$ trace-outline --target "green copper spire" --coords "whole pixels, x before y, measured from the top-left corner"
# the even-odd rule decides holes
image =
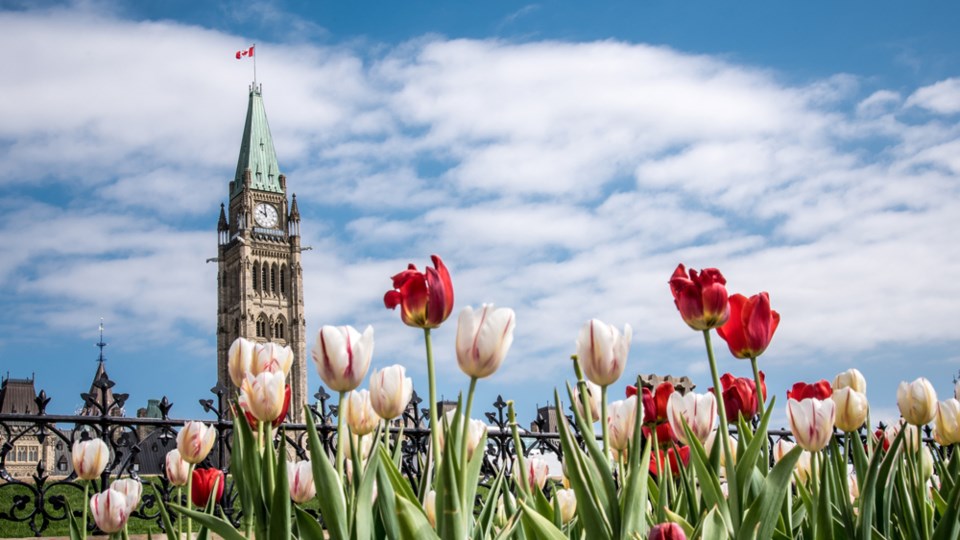
[[[251,85],[250,90],[248,107],[235,178],[232,184],[231,197],[240,192],[243,187],[244,172],[249,168],[251,176],[251,189],[279,193],[284,193],[279,178],[280,173],[275,151],[263,103],[260,85]]]

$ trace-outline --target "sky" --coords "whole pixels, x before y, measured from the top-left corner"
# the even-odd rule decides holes
[[[927,377],[943,399],[951,395],[960,360],[956,312],[960,295],[960,36],[960,7],[944,2],[590,2],[384,2],[0,1],[0,119],[0,373],[30,378],[51,397],[50,413],[78,410],[96,367],[99,320],[104,319],[108,371],[133,412],[150,398],[169,397],[175,418],[206,418],[198,403],[216,382],[216,288],[217,216],[235,169],[254,64],[233,54],[256,43],[256,69],[280,164],[301,211],[305,300],[309,351],[322,324],[375,327],[374,367],[404,363],[421,395],[427,395],[422,335],[382,305],[392,274],[439,253],[453,274],[456,314],[434,334],[440,395],[451,399],[468,387],[454,354],[455,316],[463,306],[491,303],[516,310],[516,339],[500,371],[479,383],[476,409],[488,410],[498,394],[515,401],[524,424],[573,376],[569,359],[579,328],[592,317],[635,331],[625,375],[609,392],[614,400],[638,373],[688,375],[702,392],[711,386],[703,339],[680,320],[666,283],[677,264],[721,269],[732,293],[768,292],[783,321],[760,363],[779,405],[773,423],[784,425],[785,390],[794,382],[827,379],[852,366],[867,377],[873,418],[895,419],[897,383]],[[719,371],[749,376],[749,363],[734,359],[716,338]],[[322,383],[310,363],[310,393]]]

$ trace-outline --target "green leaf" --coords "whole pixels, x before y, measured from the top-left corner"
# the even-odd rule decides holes
[[[324,540],[325,536],[324,531],[315,518],[299,507],[295,507],[296,520],[299,528],[299,540]]]
[[[80,524],[75,515],[72,509],[68,498],[65,498],[69,525],[69,532],[71,540],[83,540],[85,536],[83,528],[87,525],[85,524]],[[89,500],[81,502],[84,504],[89,504]],[[162,507],[162,500],[161,505]]]
[[[178,540],[178,535],[173,525],[166,507],[166,503],[163,499],[161,491],[156,484],[152,484],[156,495],[161,518],[166,534],[168,540]]]
[[[586,418],[577,407],[573,407],[573,412],[585,446],[598,473],[592,480],[603,489],[598,492],[599,499],[603,505],[605,515],[610,525],[611,531],[620,530],[620,516],[617,495],[617,491],[610,465],[609,458],[598,443],[594,434],[592,423],[588,422]],[[587,392],[586,383],[582,381],[578,382],[580,395],[585,396]],[[567,384],[568,394],[572,403],[573,399],[572,388]],[[589,411],[588,407],[583,411]],[[641,401],[638,396],[637,401]]]
[[[351,517],[352,522],[351,537],[355,540],[369,540],[372,534],[373,516],[373,488],[379,467],[380,457],[380,452],[371,452],[366,468],[362,476],[356,496],[356,501],[354,509],[354,513]]]
[[[700,483],[702,494],[707,507],[718,507],[723,516],[726,523],[733,523],[729,518],[729,510],[727,500],[722,491],[716,470],[711,467],[705,449],[684,421],[684,428],[689,444],[691,460]],[[718,442],[720,437],[715,438]]]
[[[305,407],[308,441],[314,478],[317,488],[320,511],[329,535],[332,540],[348,540],[348,534],[346,522],[347,516],[346,504],[342,486],[337,474],[321,444],[317,433],[315,423],[309,408]]]
[[[280,431],[280,446],[277,453],[276,463],[264,463],[268,467],[275,467],[275,486],[272,504],[270,510],[270,518],[268,539],[273,540],[289,540],[292,536],[291,504],[287,472],[286,449],[286,441],[283,431]]]
[[[946,512],[942,516],[933,534],[933,540],[948,540],[960,537],[960,481],[955,481],[950,494]],[[953,459],[956,461],[959,448],[954,447],[954,454]]]
[[[535,510],[522,501],[519,501],[521,517],[526,535],[526,538],[535,538],[541,540],[568,540],[561,530],[556,527],[550,520],[541,515]]]
[[[777,516],[791,481],[796,464],[800,457],[803,450],[798,445],[781,458],[764,480],[762,491],[759,496],[749,507],[743,519],[737,538],[756,538],[760,540],[766,540],[771,538],[777,522]]]
[[[175,504],[169,505],[179,513],[185,515],[220,536],[225,540],[245,540],[242,534],[235,529],[229,522],[222,518],[207,513],[185,508]]]
[[[438,476],[435,502],[436,506],[437,532],[443,539],[461,540],[465,538],[466,532],[464,512],[461,506],[460,492],[458,487],[459,477],[459,449],[455,443],[458,439],[454,437],[455,428],[446,425],[444,420],[445,440]],[[454,425],[459,424],[460,414],[454,414]]]
[[[384,460],[382,456],[387,455],[386,449],[382,445],[378,445],[375,453],[380,456],[381,465],[377,469],[377,475],[378,495],[376,503],[378,513],[383,524],[385,534],[391,540],[400,540],[400,532],[395,499],[395,492],[389,476],[386,470],[387,467],[395,467],[394,463],[390,459]]]
[[[398,511],[398,519],[400,524],[401,538],[408,539],[434,539],[438,540],[440,538],[431,526],[422,509],[419,505],[407,500],[398,493],[395,499],[395,503]]]
[[[703,519],[701,540],[725,540],[729,538],[727,527],[717,507],[713,507]]]
[[[749,503],[748,494],[749,480],[752,475],[753,471],[757,469],[757,462],[765,441],[766,436],[756,436],[751,439],[744,452],[740,454],[735,466],[726,466],[727,470],[735,469],[737,477],[737,485],[740,487],[745,508]],[[775,400],[773,397],[770,405],[763,414],[757,428],[758,433],[766,433]],[[741,415],[740,437],[745,437],[749,431]],[[761,474],[765,475],[768,468],[767,464],[763,464]],[[715,439],[719,440],[719,436]]]
[[[492,527],[493,519],[496,514],[498,502],[500,500],[501,492],[505,479],[505,469],[501,468],[493,481],[485,498],[484,503],[478,516],[472,534],[473,540],[483,540],[489,538],[492,531]]]
[[[647,439],[642,446],[642,451],[638,451],[641,447],[642,424],[643,416],[642,411],[638,410],[627,470],[627,475],[622,491],[621,509],[622,513],[621,529],[619,538],[623,540],[632,538],[634,534],[644,534],[647,530],[645,517],[647,502],[647,490],[649,470],[648,466],[651,452],[651,439]]]

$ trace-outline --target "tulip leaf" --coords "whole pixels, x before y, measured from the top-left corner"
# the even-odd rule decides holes
[[[621,509],[622,515],[621,528],[619,538],[624,540],[632,537],[636,534],[644,534],[647,530],[645,516],[646,512],[648,467],[651,451],[651,441],[649,437],[643,444],[641,449],[643,413],[640,406],[636,413],[634,430],[628,460],[627,475],[622,491]]]
[[[473,540],[483,540],[490,537],[491,525],[497,510],[498,502],[501,496],[501,490],[503,486],[505,477],[505,468],[500,468],[487,493],[483,506],[477,519],[472,534]]]
[[[87,523],[81,525],[72,509],[68,498],[65,498],[66,507],[69,524],[69,534],[71,540],[85,540],[85,533],[84,529]],[[89,501],[83,501],[84,504],[89,504]],[[163,505],[161,499],[161,508]]]
[[[760,496],[751,504],[744,516],[737,538],[755,538],[759,540],[766,540],[771,538],[777,522],[777,517],[793,475],[794,469],[802,454],[802,449],[798,445],[782,457],[765,478]]]
[[[402,497],[419,506],[419,501],[417,496],[410,484],[402,475],[396,464],[390,460],[386,450],[383,446],[379,446],[377,450],[381,453],[381,470],[386,474],[391,486],[396,492],[397,496]]]
[[[455,441],[459,440],[455,436],[461,415],[455,413],[453,426],[449,425],[445,418],[442,423],[445,434],[445,439],[436,487],[435,507],[437,531],[441,538],[457,540],[465,538],[466,529],[463,525],[465,521],[461,504],[459,486],[459,450]]]
[[[950,492],[947,510],[942,516],[933,534],[933,540],[942,540],[955,539],[960,537],[960,481],[955,481],[954,485]],[[957,459],[958,450],[955,446],[953,459]]]
[[[709,464],[709,459],[703,446],[684,420],[683,426],[689,444],[691,460],[700,483],[702,494],[707,507],[718,507],[723,515],[725,523],[733,523],[729,518],[730,509],[727,504],[727,500],[722,491],[717,473]],[[719,435],[715,442],[715,446],[720,439]]]
[[[464,504],[462,509],[469,528],[473,520],[471,518],[476,498],[477,489],[479,486],[479,478],[483,462],[487,441],[487,434],[485,428],[472,456],[466,466],[466,481],[462,498]]]
[[[729,538],[727,526],[717,506],[714,506],[703,519],[702,524],[702,532],[700,538],[703,540],[725,540]]]
[[[169,505],[179,513],[191,518],[205,527],[223,538],[223,540],[245,540],[242,534],[235,529],[232,524],[222,518],[207,513],[185,508],[176,504]]]
[[[523,501],[519,501],[522,522],[524,526],[525,538],[535,538],[541,540],[568,540],[561,530],[554,525],[551,520],[545,517],[529,506]]]
[[[903,438],[898,435],[895,439],[886,453],[882,450],[882,440],[876,445],[864,475],[858,478],[860,488],[858,537],[863,540],[869,540],[871,536],[873,523],[873,515],[876,509],[876,495],[880,486],[884,486],[882,491],[886,491],[886,481],[880,478],[880,471],[885,461],[893,458]]]
[[[725,464],[727,470],[735,470],[737,478],[737,484],[740,488],[742,495],[741,499],[746,505],[749,484],[748,480],[752,475],[753,471],[757,469],[757,461],[766,442],[766,436],[753,436],[744,452],[740,455],[736,465]],[[766,434],[770,418],[777,398],[774,397],[762,416],[758,425],[756,433]],[[746,437],[749,430],[745,429],[746,425],[741,416],[740,437]],[[769,464],[761,464],[764,475],[769,468]]]
[[[565,417],[560,417],[558,423],[559,432],[562,452],[567,469],[566,473],[574,490],[577,501],[578,513],[583,516],[584,527],[589,538],[610,539],[613,535],[612,529],[596,494],[598,489],[597,484],[593,483],[587,471],[590,464],[574,438]],[[557,410],[563,410],[558,393],[555,389],[554,393]],[[578,410],[574,406],[574,415],[578,414]]]
[[[380,457],[381,464],[377,469],[377,477],[378,495],[376,504],[380,518],[383,523],[384,531],[387,537],[391,540],[400,540],[400,533],[395,500],[395,490],[386,469],[389,467],[395,467],[394,463],[389,459],[384,460],[384,456],[388,454],[382,445],[378,445],[376,452]]]
[[[286,446],[286,440],[283,430],[280,434],[280,445],[275,463],[264,463],[268,467],[275,466],[275,488],[271,508],[268,539],[273,540],[287,540],[292,537],[291,503],[287,473]]]
[[[574,407],[573,412],[585,446],[591,458],[597,472],[591,480],[595,482],[592,486],[599,486],[603,488],[598,494],[603,505],[604,513],[612,531],[616,531],[620,529],[619,505],[617,503],[617,491],[610,465],[609,458],[597,442],[592,425],[578,408]],[[578,381],[578,389],[581,396],[586,396],[588,392],[585,381]],[[572,388],[567,384],[568,395],[572,402],[574,398]],[[589,407],[583,410],[589,412]]]
[[[419,505],[406,499],[398,493],[395,497],[395,502],[398,514],[398,519],[400,524],[401,538],[408,539],[430,539],[439,540],[439,537],[433,529]]]
[[[352,517],[351,537],[355,540],[369,540],[372,534],[373,516],[373,487],[379,469],[380,457],[380,452],[371,452],[356,494],[356,501]]]
[[[156,484],[152,484],[156,495],[162,523],[168,540],[177,540],[177,535],[166,507],[167,503],[163,499],[160,488]]]
[[[295,509],[296,519],[299,530],[299,540],[324,540],[325,537],[323,529],[314,517],[309,514],[298,506]]]
[[[305,406],[308,441],[314,478],[318,493],[317,497],[321,513],[329,535],[332,540],[348,540],[348,533],[346,523],[347,512],[341,480],[331,463],[319,439],[311,411]]]

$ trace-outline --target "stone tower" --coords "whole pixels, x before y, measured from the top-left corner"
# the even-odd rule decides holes
[[[291,418],[297,422],[302,421],[304,404],[307,398],[305,328],[301,264],[300,217],[294,194],[288,205],[286,179],[280,172],[259,86],[255,84],[250,87],[247,113],[235,176],[229,184],[229,202],[227,210],[221,203],[218,230],[218,383],[229,390],[230,399],[235,399],[237,390],[229,378],[227,359],[229,347],[237,337],[264,342],[270,341],[292,347],[294,359],[288,382],[291,386]]]

